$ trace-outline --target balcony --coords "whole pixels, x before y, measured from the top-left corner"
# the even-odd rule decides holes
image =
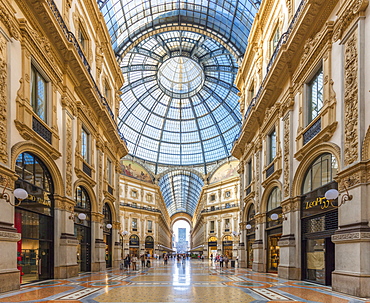
[[[238,204],[234,203],[233,204],[229,204],[224,206],[219,207],[215,207],[213,206],[210,208],[206,208],[201,211],[201,213],[211,212],[223,210],[232,208],[237,207],[238,207]]]

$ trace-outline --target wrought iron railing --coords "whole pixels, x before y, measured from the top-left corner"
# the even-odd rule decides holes
[[[113,188],[109,185],[108,184],[107,189],[108,193],[112,195],[113,195]]]
[[[139,209],[141,209],[153,212],[157,212],[161,213],[161,210],[155,208],[143,206],[140,206],[128,203],[120,203],[121,206],[129,207]]]
[[[32,127],[33,130],[38,134],[45,140],[50,144],[52,144],[52,135],[51,131],[44,126],[38,119],[33,116]]]
[[[116,125],[114,114],[110,107],[105,98],[100,91],[91,72],[91,68],[87,59],[82,50],[78,41],[75,36],[68,28],[54,1],[55,0],[46,0],[46,1],[50,8],[54,16],[66,38],[68,42],[72,43],[76,50],[78,55],[87,71],[93,84],[94,91],[95,91],[99,99],[102,104],[106,109],[111,117],[115,125]],[[122,134],[120,134],[121,138],[126,142]]]
[[[321,130],[321,118],[314,123],[314,124],[310,126],[310,128],[305,131],[303,135],[303,145],[305,145],[307,143],[317,135]]]
[[[300,15],[303,10],[305,3],[308,0],[302,0],[299,5],[295,14],[286,32],[284,32],[280,38],[276,47],[273,54],[272,55],[268,64],[266,74],[264,78],[256,95],[251,101],[244,116],[244,121],[247,121],[246,120],[259,97],[263,88],[271,67],[275,60],[283,44],[285,44],[288,40],[293,29],[293,28],[297,21]]]
[[[88,166],[90,165],[87,165],[84,161],[83,163],[83,169],[82,169],[84,173],[85,173],[89,176],[92,177],[92,169]]]
[[[273,174],[275,170],[274,169],[274,163],[273,163],[267,168],[266,173],[266,178],[267,178]]]
[[[235,204],[231,204],[227,206],[225,205],[226,206],[215,207],[204,209],[200,212],[202,213],[207,212],[217,211],[225,209],[229,209],[231,208],[238,207],[238,204],[234,203]]]

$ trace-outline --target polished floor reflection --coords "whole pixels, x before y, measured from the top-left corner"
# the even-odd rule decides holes
[[[128,271],[115,269],[104,272],[83,274],[78,277],[67,279],[51,280],[25,285],[18,291],[5,293],[0,295],[0,302],[84,302],[88,303],[99,302],[203,302],[210,303],[223,302],[283,302],[290,301],[301,302],[350,303],[370,302],[369,300],[352,297],[331,291],[331,288],[301,281],[288,281],[277,277],[277,275],[251,272],[250,270],[238,268],[219,268],[218,264],[206,261],[196,260],[187,260],[183,262],[169,259],[168,265],[164,265],[162,261],[154,261],[151,268],[140,268],[136,271]]]

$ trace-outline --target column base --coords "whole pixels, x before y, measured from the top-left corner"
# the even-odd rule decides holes
[[[0,293],[20,289],[20,272],[17,270],[13,271],[0,271]]]
[[[79,266],[77,265],[71,265],[69,266],[65,266],[55,267],[54,270],[54,278],[58,279],[58,278],[62,279],[67,278],[78,276],[79,272]]]
[[[263,263],[253,263],[252,266],[252,270],[256,272],[265,272],[265,267]]]
[[[278,271],[278,277],[290,280],[300,280],[301,275],[301,271],[299,268],[286,266],[280,266],[279,264]]]
[[[370,275],[357,275],[335,271],[332,274],[332,290],[355,296],[363,298],[367,298],[370,297]]]
[[[97,272],[106,270],[106,263],[104,262],[96,262],[92,264],[91,269],[93,272]]]

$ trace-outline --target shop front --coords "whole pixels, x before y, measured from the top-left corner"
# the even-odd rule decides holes
[[[233,255],[233,241],[232,236],[224,236],[222,243],[222,254],[230,259],[232,259]]]
[[[335,244],[331,241],[331,237],[338,228],[338,208],[337,200],[331,202],[325,198],[325,193],[330,189],[337,189],[338,185],[333,179],[337,172],[337,162],[335,157],[329,153],[324,153],[315,159],[307,170],[302,184],[301,207],[302,256],[302,279],[326,285],[331,285],[332,281],[332,273],[335,268]]]
[[[153,237],[149,236],[147,236],[145,240],[145,248],[146,254],[150,254],[152,257],[154,253],[154,241]]]
[[[77,262],[79,266],[79,272],[87,272],[91,271],[91,204],[89,196],[86,190],[82,187],[78,186],[76,189],[76,195],[75,199],[76,203],[74,210],[74,233],[79,243],[77,249]]]
[[[246,225],[246,239],[247,263],[247,268],[251,268],[252,270],[253,260],[253,247],[252,247],[255,240],[255,221],[254,217],[255,215],[255,211],[254,204],[251,204],[248,211]]]
[[[302,226],[302,279],[326,285],[331,285],[331,274],[335,267],[335,244],[331,241],[331,237],[338,228],[338,210],[335,204],[325,199],[325,192],[332,188],[336,188],[336,182],[331,183],[315,190],[302,196],[302,218],[301,222]]]
[[[54,272],[54,213],[53,184],[51,176],[47,168],[39,158],[32,154],[26,152],[19,155],[16,161],[16,173],[19,178],[15,183],[15,188],[24,188],[28,193],[28,197],[20,205],[15,208],[15,227],[21,235],[21,239],[17,244],[17,251],[18,267],[21,272],[21,283],[26,283],[53,278]]]
[[[105,254],[106,268],[108,268],[112,267],[112,214],[109,206],[106,202],[103,207],[103,226],[102,224],[103,232],[103,240],[105,244]]]
[[[133,255],[138,256],[140,255],[139,244],[139,237],[136,235],[131,235],[129,239],[129,252],[130,256]],[[145,253],[148,254],[148,252]],[[153,253],[153,250],[152,251]],[[152,254],[151,255],[152,257]]]
[[[208,256],[210,259],[212,254],[213,258],[215,258],[217,254],[217,238],[213,236],[209,238],[208,243]]]
[[[267,253],[267,272],[277,273],[280,260],[280,247],[278,246],[278,242],[282,235],[282,225],[283,221],[282,214],[282,209],[280,205],[281,201],[281,193],[279,188],[275,187],[271,192],[269,196],[266,217],[266,233],[267,245],[266,249]]]

